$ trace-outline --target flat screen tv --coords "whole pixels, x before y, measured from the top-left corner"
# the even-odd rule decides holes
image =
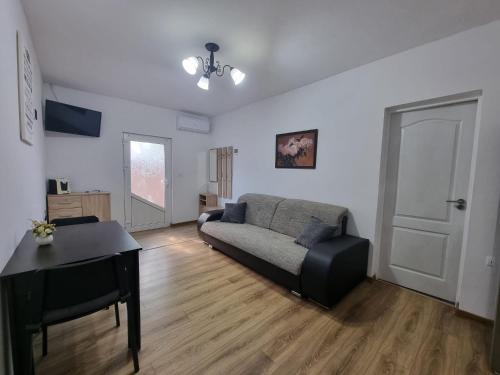
[[[51,131],[95,137],[100,137],[101,117],[101,112],[65,104],[49,100],[46,100],[45,115],[45,129]]]

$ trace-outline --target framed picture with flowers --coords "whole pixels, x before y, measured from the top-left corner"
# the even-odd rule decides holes
[[[289,133],[277,134],[276,139],[275,168],[309,169],[315,169],[316,165],[318,129],[311,129],[313,130],[308,130]]]

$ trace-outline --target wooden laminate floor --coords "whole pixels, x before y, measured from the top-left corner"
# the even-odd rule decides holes
[[[140,254],[142,322],[142,349],[139,356],[142,374],[424,374],[488,374],[487,359],[491,328],[477,321],[456,316],[452,307],[435,300],[380,281],[362,283],[330,312],[297,297],[218,252],[211,250],[198,239],[195,226],[187,225],[169,229],[138,233],[134,235],[146,250]],[[41,341],[39,336],[35,338],[35,356],[38,374],[131,374],[133,370],[132,360],[127,348],[127,330],[125,305],[120,307],[122,326],[115,329],[113,309],[99,312],[91,316],[49,328],[49,352],[47,358],[41,358]]]

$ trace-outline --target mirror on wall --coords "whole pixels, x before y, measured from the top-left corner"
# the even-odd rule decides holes
[[[217,160],[217,149],[210,149],[209,152],[209,182],[218,182]]]

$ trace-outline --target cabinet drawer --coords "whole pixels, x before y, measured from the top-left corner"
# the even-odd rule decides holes
[[[51,210],[63,209],[78,208],[82,208],[81,196],[48,196],[48,209]]]
[[[54,219],[62,218],[66,218],[81,217],[82,215],[82,208],[80,207],[78,208],[63,208],[49,211],[49,219],[50,221]]]

